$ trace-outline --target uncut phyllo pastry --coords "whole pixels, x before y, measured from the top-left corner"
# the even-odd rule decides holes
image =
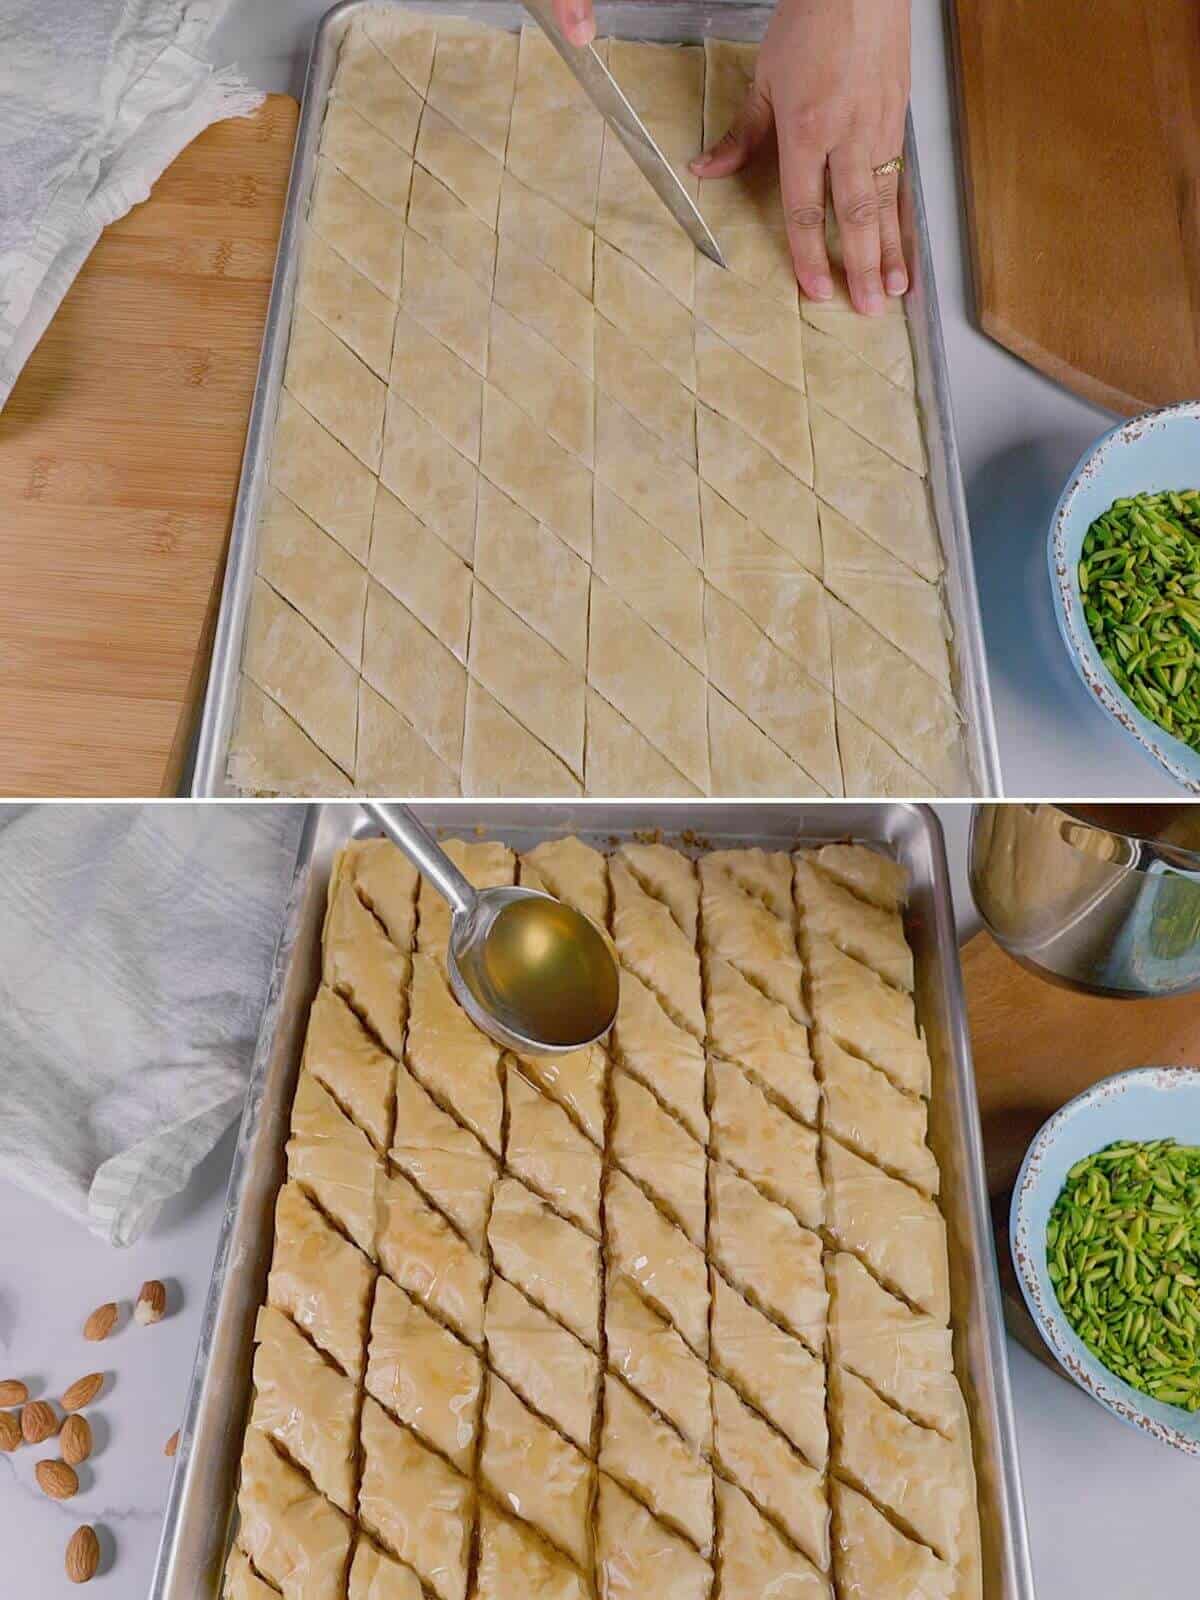
[[[454,860],[474,883],[523,883],[561,895],[603,927],[621,971],[621,1006],[610,1038],[573,1056],[517,1058],[476,1031],[445,983],[446,908],[389,843],[353,842],[331,875],[322,964],[296,1089],[266,1302],[259,1313],[234,1546],[226,1570],[226,1600],[627,1600],[650,1594],[673,1600],[974,1600],[979,1590],[978,1527],[968,1421],[953,1366],[945,1237],[925,1119],[930,1066],[915,1013],[901,869],[868,849],[681,851],[661,842],[620,843],[606,854],[577,839],[554,839],[520,855],[494,840],[448,841]]]

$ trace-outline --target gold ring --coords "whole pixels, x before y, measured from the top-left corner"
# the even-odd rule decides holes
[[[883,177],[901,173],[904,168],[904,155],[898,155],[872,168],[874,177]]]

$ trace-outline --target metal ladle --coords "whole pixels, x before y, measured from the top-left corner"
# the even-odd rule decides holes
[[[407,806],[367,803],[364,808],[448,902],[452,912],[446,971],[456,998],[473,1023],[503,1045],[522,1052],[557,1054],[579,1049],[607,1034],[616,1016],[619,984],[615,960],[601,933],[587,917],[549,894],[513,885],[476,890]]]

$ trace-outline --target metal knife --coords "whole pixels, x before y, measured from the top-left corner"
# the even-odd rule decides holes
[[[724,269],[726,262],[714,236],[671,165],[592,46],[577,48],[562,38],[549,0],[522,0],[526,10],[535,19],[610,128],[613,130],[678,224],[706,257]]]

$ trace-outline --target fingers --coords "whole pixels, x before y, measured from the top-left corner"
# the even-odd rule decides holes
[[[582,48],[593,41],[596,32],[593,11],[592,0],[552,0],[554,15],[564,36],[571,45]]]
[[[885,308],[880,263],[880,205],[877,186],[865,145],[840,146],[830,153],[829,166],[834,209],[837,218],[849,291],[856,310],[868,315],[880,315]]]
[[[797,279],[805,295],[811,300],[826,301],[832,298],[834,290],[826,243],[826,155],[822,145],[782,140],[779,155],[781,190],[790,251]]]
[[[884,288],[889,296],[902,296],[908,290],[908,275],[901,238],[899,211],[899,174],[888,174],[876,180],[879,210],[880,260]]]
[[[772,108],[766,96],[756,85],[751,85],[737,120],[717,143],[688,164],[692,172],[705,179],[727,177],[745,166],[770,133],[773,123]]]

